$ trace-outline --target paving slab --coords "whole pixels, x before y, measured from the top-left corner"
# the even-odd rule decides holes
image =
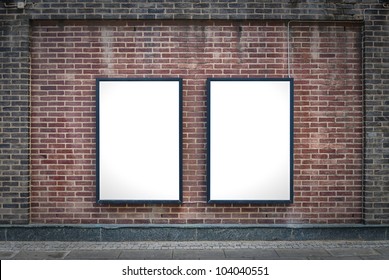
[[[361,256],[360,259],[367,260],[389,260],[389,256],[379,255],[375,255],[373,256]]]
[[[72,250],[65,258],[65,259],[74,260],[113,260],[118,259],[122,251],[120,250]]]
[[[380,255],[380,253],[374,249],[372,248],[332,248],[327,250],[332,256],[339,257],[359,256],[369,256]]]
[[[186,259],[191,260],[216,260],[225,259],[225,255],[223,250],[221,249],[205,249],[205,250],[187,249],[185,250],[177,249],[173,251],[173,259],[184,260]]]
[[[119,259],[136,260],[167,260],[172,259],[173,255],[173,250],[123,250],[119,256]]]
[[[16,255],[12,257],[12,259],[19,260],[55,260],[64,259],[64,258],[68,253],[69,252],[47,251],[21,251],[16,254]]]
[[[389,247],[386,247],[382,248],[375,248],[376,251],[380,253],[380,254],[384,256],[389,257]]]
[[[281,259],[291,259],[289,258],[298,259],[306,259],[309,257],[320,257],[331,256],[328,251],[322,248],[302,248],[290,249],[286,248],[288,249],[275,249],[275,250]]]
[[[309,257],[306,259],[311,260],[361,260],[362,258],[358,256],[337,256],[339,257],[331,256],[323,256],[319,257]]]
[[[227,259],[247,259],[266,260],[274,260],[279,259],[279,256],[274,249],[225,249],[224,251]]]
[[[16,255],[17,252],[9,251],[0,251],[0,260],[10,259],[15,255]]]

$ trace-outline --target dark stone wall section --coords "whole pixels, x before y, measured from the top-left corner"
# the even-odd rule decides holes
[[[68,241],[109,242],[164,241],[268,241],[321,240],[388,240],[389,227],[374,225],[368,226],[362,225],[348,226],[341,226],[337,225],[288,227],[274,226],[233,226],[229,225],[221,226],[188,226],[183,227],[153,226],[116,227],[80,226],[26,226],[4,226],[0,227],[0,241]]]

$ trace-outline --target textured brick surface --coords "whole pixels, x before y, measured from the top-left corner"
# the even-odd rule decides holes
[[[365,58],[364,63],[365,85],[365,108],[366,112],[365,119],[365,166],[365,219],[366,223],[389,224],[389,97],[388,93],[389,77],[389,9],[383,10],[370,9],[365,11],[366,17],[366,24],[364,32],[365,41],[364,44],[364,52]]]
[[[291,205],[215,205],[206,203],[205,165],[206,153],[206,77],[282,77],[288,74],[288,32],[286,23],[265,22],[261,23],[197,22],[165,22],[153,21],[111,23],[96,21],[92,22],[36,22],[32,29],[32,126],[31,135],[32,163],[31,218],[34,223],[269,223],[357,223],[361,221],[362,201],[361,172],[362,152],[362,128],[360,28],[358,24],[299,24],[290,26],[290,69],[295,80],[295,203]],[[95,77],[183,77],[183,205],[139,205],[103,206],[95,205]]]
[[[0,139],[0,223],[10,223],[15,224],[24,223],[28,219],[29,197],[29,99],[28,93],[29,85],[29,63],[28,34],[24,31],[29,29],[28,21],[19,21],[15,26],[14,22],[4,21],[1,16],[0,25]]]
[[[388,167],[388,62],[388,12],[378,0],[360,1],[266,1],[240,0],[200,1],[174,0],[132,1],[110,0],[85,1],[35,0],[23,10],[0,7],[0,189],[0,224],[30,223],[30,210],[33,214],[32,222],[78,222],[96,215],[90,222],[134,222],[138,223],[177,221],[191,223],[246,222],[250,223],[307,222],[361,222],[378,224],[389,222]],[[250,205],[238,207],[228,205],[216,207],[204,205],[204,110],[204,76],[287,76],[287,30],[288,21],[290,26],[290,73],[296,80],[296,142],[296,203],[290,206],[257,207]],[[185,205],[181,207],[172,206],[138,207],[96,207],[93,203],[94,128],[93,111],[93,85],[89,80],[97,76],[191,76],[184,82],[187,114],[185,133],[186,146]],[[177,40],[173,32],[183,32],[186,42],[174,42],[183,48],[182,52],[193,51],[195,58],[187,57],[182,53],[177,57],[166,57],[168,45],[157,50],[153,46],[172,43],[159,41],[145,29],[147,25],[152,28],[174,26],[179,31],[169,30],[169,39]],[[153,41],[147,42],[138,37],[131,39],[142,47],[129,47],[139,51],[139,57],[120,57],[122,51],[127,54],[132,52],[109,36],[103,40],[102,34],[109,34],[114,29],[141,25],[145,30],[127,30],[129,35],[138,34]],[[56,57],[41,57],[51,76],[30,80],[30,48],[45,44],[52,45],[39,51]],[[222,26],[230,28],[227,38],[235,40],[208,50],[203,43],[217,44],[206,34]],[[35,145],[29,133],[47,135],[47,147],[44,153],[33,151],[34,168],[29,165],[30,144]],[[34,115],[32,127],[29,122],[29,110],[47,115],[47,128],[37,126],[44,117]],[[39,38],[30,36],[30,30],[39,33],[38,26],[56,30]],[[30,81],[40,88],[43,100],[30,94]],[[50,190],[50,195],[39,202],[33,193],[42,187],[42,192]],[[122,60],[142,60],[141,65],[122,68]],[[76,31],[64,31],[71,26],[89,28],[76,36]],[[363,169],[360,169],[361,160],[361,132],[364,144]],[[85,40],[87,36],[98,41],[73,42],[71,36]],[[30,97],[33,103],[47,102],[46,109],[30,105]],[[361,99],[361,76],[362,71],[364,75],[364,100]],[[364,127],[360,125],[362,100],[364,103]],[[298,24],[298,21],[330,21],[322,24],[308,23]],[[53,210],[53,195],[62,205]],[[61,74],[68,77],[64,84],[59,84]],[[53,113],[55,101],[59,104],[55,116],[48,116]],[[44,170],[48,173],[38,178],[36,173]],[[340,20],[350,22],[336,25],[331,22]],[[125,20],[146,20],[134,24]],[[256,24],[252,24],[241,20],[256,20]],[[74,45],[78,43],[88,43],[87,47]],[[39,167],[35,162],[49,161]],[[61,37],[52,35],[60,29]],[[81,48],[87,48],[83,53],[75,53]],[[362,60],[363,52],[362,70],[356,60]],[[248,28],[256,28],[250,36]],[[50,158],[38,158],[46,153]],[[63,20],[82,20],[76,23]],[[33,75],[39,75],[35,66]],[[40,42],[45,38],[54,41]],[[352,24],[356,19],[362,24]],[[262,40],[247,41],[257,37]],[[365,175],[361,183],[361,171]],[[83,216],[74,219],[76,213]],[[266,31],[265,26],[275,30]],[[123,212],[128,214],[123,220]],[[164,24],[157,20],[166,20]]]

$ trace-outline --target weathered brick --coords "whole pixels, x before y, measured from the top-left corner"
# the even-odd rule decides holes
[[[177,24],[157,22],[158,32],[152,32],[153,23],[145,21],[135,26],[131,23],[111,27],[109,32],[115,36],[108,36],[109,40],[119,40],[121,35],[138,41],[138,48],[120,48],[109,50],[127,57],[132,62],[123,68],[118,60],[111,61],[110,77],[123,76],[142,77],[149,74],[157,77],[182,76],[185,81],[183,107],[184,203],[181,207],[165,205],[160,210],[171,214],[160,215],[151,208],[142,206],[133,208],[139,215],[128,214],[125,208],[110,207],[108,213],[116,213],[113,220],[113,214],[99,216],[98,221],[104,223],[170,223],[174,224],[211,222],[216,223],[263,223],[262,217],[267,217],[266,223],[303,222],[326,222],[337,219],[336,213],[318,216],[311,213],[326,213],[337,204],[337,199],[327,200],[338,193],[326,186],[320,193],[308,190],[296,194],[296,204],[288,207],[271,207],[207,205],[205,184],[206,174],[206,126],[205,79],[210,76],[224,76],[229,70],[231,75],[240,75],[240,71],[253,64],[251,75],[258,76],[263,70],[280,69],[283,75],[287,74],[285,62],[286,55],[285,40],[275,40],[286,35],[286,26],[281,24],[232,24],[226,25],[215,23],[206,27],[207,36],[203,29],[181,22]],[[93,111],[94,102],[80,102],[74,100],[91,100],[93,93],[89,87],[79,89],[81,95],[72,95],[74,87],[70,84],[62,87],[60,92],[55,85],[59,77],[66,76],[66,72],[76,68],[83,72],[87,69],[89,75],[73,75],[75,84],[84,83],[99,75],[105,65],[92,57],[83,59],[85,63],[75,63],[77,53],[72,48],[64,49],[58,41],[49,50],[53,64],[47,64],[39,59],[33,60],[33,88],[38,90],[32,92],[34,101],[32,109],[34,117],[37,111],[45,114],[37,117],[32,136],[33,166],[33,189],[48,185],[54,197],[47,193],[50,202],[62,197],[74,203],[61,205],[67,215],[60,219],[47,216],[47,212],[56,212],[56,206],[47,208],[45,202],[38,202],[43,193],[32,192],[32,221],[49,223],[82,222],[75,216],[82,212],[85,220],[95,221],[95,209],[105,210],[94,205],[94,161],[78,161],[77,166],[93,172],[86,175],[78,174],[60,175],[69,165],[73,166],[77,163],[72,159],[58,158],[59,155],[68,155],[76,158],[95,153],[94,147],[85,145],[94,141],[94,119],[67,115],[76,111]],[[306,169],[317,170],[316,176],[296,176],[296,189],[300,184],[308,187],[314,183],[328,185],[340,180],[351,186],[361,186],[360,177],[340,176],[340,171],[345,169],[345,165],[335,162],[346,158],[345,150],[337,156],[337,149],[351,146],[354,142],[346,142],[337,148],[328,149],[326,145],[342,138],[361,139],[361,133],[339,131],[346,124],[353,127],[361,127],[360,90],[354,90],[340,101],[334,101],[343,96],[343,90],[334,91],[331,99],[316,88],[309,89],[310,95],[323,98],[324,102],[315,104],[317,98],[306,97],[300,108],[308,117],[300,117],[299,121],[305,134],[296,133],[296,142],[309,140],[318,130],[312,128],[333,126],[335,135],[325,134],[320,136],[321,143],[306,144],[305,149],[296,151],[296,159],[300,154],[311,161],[295,165],[297,175]],[[91,46],[102,40],[102,27],[94,27],[93,37],[87,32],[92,26],[70,22],[61,28],[61,33],[44,33],[46,23],[39,23],[33,27],[33,34],[47,40],[33,40],[33,57],[42,57],[47,50],[41,46],[46,41],[54,42],[50,38],[60,39],[61,34],[77,42],[84,42],[81,48],[97,55],[104,50]],[[323,37],[323,50],[315,49],[318,53],[331,51],[327,57],[334,57],[343,51],[342,41],[328,47],[325,41],[339,29],[333,25],[323,28],[323,34],[315,37],[316,41]],[[250,50],[238,49],[236,42],[240,41],[240,47],[247,45],[253,39],[263,36],[270,42],[262,51],[268,57],[264,66],[262,57],[256,55],[259,46],[251,45]],[[292,37],[291,45],[305,37],[309,43],[310,31],[317,27],[293,26],[292,31],[297,33]],[[59,145],[63,131],[73,141],[80,139],[88,140],[75,149]],[[329,106],[344,110],[354,102],[354,111],[359,113],[340,120]],[[319,81],[325,81],[332,71],[343,71],[343,64],[335,68],[326,60],[321,67],[327,66]],[[354,202],[344,206],[360,209],[361,193],[345,192],[342,196],[354,198]],[[161,32],[178,43],[175,48],[162,48],[163,40],[156,40]],[[362,218],[357,210],[355,216],[345,216],[337,220],[345,223],[356,222]],[[49,76],[49,82],[34,74],[40,72],[42,68],[57,71]],[[312,53],[313,49],[306,47],[303,52],[292,52],[291,57],[293,63],[306,53]],[[60,71],[56,65],[59,56],[64,53],[69,54]],[[239,60],[229,59],[219,60],[213,53],[216,48],[220,56],[243,57]],[[359,76],[344,75],[343,79],[352,83],[360,83]],[[348,51],[357,57],[358,41],[353,41]],[[360,173],[361,166],[357,164],[347,166],[351,171],[346,174]],[[315,69],[311,59],[305,59],[303,69]],[[315,117],[311,117],[312,106],[324,111]],[[304,77],[304,72],[297,66],[292,75]],[[254,213],[262,212],[266,216],[249,217],[247,208]],[[41,176],[49,167],[53,174],[47,178]],[[153,55],[161,59],[153,61],[147,58],[153,49]],[[314,202],[323,200],[330,201],[325,207]],[[348,35],[360,32],[360,28],[356,25]],[[353,65],[359,60],[350,61],[344,56],[344,62]],[[331,166],[323,162],[329,158],[333,160]],[[54,192],[56,186],[63,186],[67,188]],[[287,208],[295,209],[295,214],[288,214]],[[307,31],[304,35],[298,32],[299,27]],[[328,174],[323,171],[329,168],[335,170]],[[96,63],[96,67],[90,68],[88,62]],[[57,148],[42,147],[42,143]],[[83,186],[92,186],[90,190],[85,190]],[[89,44],[84,40],[84,36],[88,36]],[[137,32],[144,31],[139,39]],[[75,196],[86,198],[77,201]],[[66,98],[66,104],[58,100]],[[54,113],[58,114],[54,118],[49,116]],[[311,77],[312,82],[319,77]],[[295,96],[300,96],[298,89]],[[191,55],[186,54],[190,48]],[[44,126],[38,124],[44,121]],[[339,175],[333,175],[337,170]],[[76,129],[82,125],[83,129]],[[274,211],[281,214],[274,215]]]
[[[18,189],[19,197],[29,197],[29,128],[28,116],[31,108],[33,117],[31,143],[36,149],[32,161],[33,187],[32,194],[37,203],[31,204],[33,222],[68,223],[189,223],[193,222],[226,223],[283,223],[287,221],[293,223],[356,223],[361,221],[362,129],[361,80],[362,68],[365,76],[365,100],[364,195],[369,203],[364,204],[364,221],[373,224],[388,223],[388,205],[381,202],[381,198],[387,196],[388,173],[387,120],[386,108],[389,101],[384,93],[387,89],[387,44],[381,39],[387,37],[387,10],[374,0],[333,2],[307,1],[304,5],[298,1],[204,1],[198,4],[191,1],[134,1],[124,3],[100,1],[87,1],[71,3],[37,0],[23,12],[1,6],[0,41],[0,102],[1,140],[0,168],[3,179],[0,184],[9,195]],[[93,84],[85,84],[97,75],[126,77],[131,76],[150,76],[157,77],[180,76],[187,80],[185,98],[204,98],[204,81],[206,77],[270,77],[287,75],[286,58],[286,45],[291,45],[291,74],[295,79],[296,107],[296,113],[295,150],[295,188],[308,188],[305,192],[296,191],[296,203],[288,207],[255,207],[261,212],[292,210],[297,214],[280,218],[258,216],[255,220],[235,214],[220,216],[215,215],[160,218],[126,215],[113,218],[109,216],[94,218],[90,214],[105,209],[94,205],[94,136]],[[205,102],[184,104],[184,123],[199,124],[191,126],[192,131],[185,131],[185,185],[186,199],[195,201],[178,208],[187,213],[201,209],[224,209],[213,205],[204,205],[205,191],[205,147],[195,143],[205,143]],[[123,60],[103,61],[99,55],[102,48],[93,44],[99,42],[101,26],[109,25],[114,31],[120,27],[134,27],[124,21],[104,22],[97,19],[148,19],[146,25],[164,30],[168,27],[155,19],[184,19],[231,20],[223,24],[212,22],[193,21],[192,26],[208,26],[206,32],[216,30],[205,39],[200,28],[191,30],[195,37],[188,37],[187,23],[177,22],[162,37],[149,34],[118,33],[109,38],[123,38],[122,42],[141,43],[140,38],[154,39],[155,44],[142,46],[141,60],[125,60],[123,54],[131,53],[134,46],[115,46],[113,52]],[[57,185],[56,181],[45,180],[44,176],[60,176],[63,171],[72,172],[61,183],[70,188],[69,182],[82,186],[92,186],[87,190],[79,190],[85,198],[69,197],[65,198],[87,204],[76,208],[81,213],[73,213],[70,207],[64,216],[45,215],[39,205],[40,195],[55,200],[52,192],[38,193],[35,189]],[[324,187],[323,192],[329,195],[334,192],[334,183],[357,192],[344,192],[345,197],[355,204],[342,209],[356,209],[352,216],[310,215],[302,205],[325,198],[336,204],[336,197],[315,195],[313,190],[319,186]],[[27,204],[15,197],[15,208],[0,208],[1,223],[29,223]],[[286,40],[288,20],[348,20],[350,24],[291,24],[290,42]],[[261,19],[266,27],[256,23],[243,26],[242,32],[254,32],[241,38],[239,51],[231,44],[238,41],[236,20]],[[42,57],[32,57],[36,67],[30,77],[29,48],[30,39]],[[71,153],[56,154],[85,158],[77,162],[72,158],[41,158],[49,155],[54,156],[57,149],[69,149]],[[164,41],[156,41],[168,35],[180,47],[156,48]],[[29,37],[30,19],[34,31],[37,27],[36,20],[49,20],[33,38]],[[209,38],[231,39],[211,48],[204,44]],[[33,100],[29,108],[30,78],[33,82],[31,89],[41,100]],[[365,14],[363,37],[359,24],[351,21]],[[54,19],[91,21],[70,25],[65,21],[55,23]],[[76,125],[60,132],[65,127],[55,125],[56,118],[63,118],[59,123]],[[364,47],[364,65],[361,69],[360,60],[361,39]],[[166,56],[154,58],[146,57],[146,49],[150,53],[158,53]],[[251,42],[260,42],[257,38],[266,38],[267,44],[255,46]],[[77,98],[86,94],[89,100],[79,105]],[[217,61],[215,54],[233,54]],[[37,87],[49,87],[58,83],[48,96],[46,89]],[[88,175],[76,175],[77,170],[90,170]],[[220,26],[226,31],[223,35],[215,34]],[[73,94],[73,100],[63,100],[59,98]],[[127,206],[120,208],[124,214],[132,208]],[[1,196],[0,204],[11,205]],[[205,45],[211,56],[203,56]],[[348,112],[348,116],[336,116],[341,112]],[[43,164],[44,160],[54,160],[49,165]],[[239,212],[240,206],[226,206],[235,209]],[[182,31],[179,37],[175,30]],[[49,43],[41,40],[50,38]],[[67,83],[61,87],[61,80]],[[331,95],[337,99],[327,99]],[[196,56],[190,60],[193,52]],[[332,204],[324,207],[330,209]]]

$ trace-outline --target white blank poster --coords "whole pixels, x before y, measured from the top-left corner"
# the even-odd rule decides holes
[[[208,198],[210,202],[256,202],[269,203],[292,202],[293,169],[292,164],[293,130],[293,79],[244,79],[240,80],[224,79],[208,79]]]
[[[181,79],[164,80],[97,79],[97,111],[98,151],[97,174],[98,202],[151,202],[156,201],[177,202],[181,201],[181,185],[180,174],[181,170],[180,147],[180,136],[181,114],[180,110],[181,94]]]

